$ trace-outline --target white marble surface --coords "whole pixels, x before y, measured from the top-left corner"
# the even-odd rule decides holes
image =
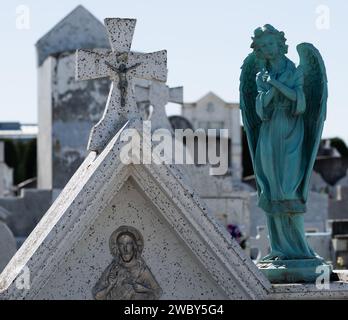
[[[120,193],[130,176],[135,180],[147,200],[142,207],[137,201],[142,202],[141,198],[131,200],[124,199],[126,203],[133,201],[127,212],[132,211],[135,216],[127,218],[122,212],[114,215],[115,227],[120,223],[136,224],[141,231],[142,221],[134,219],[147,207],[156,207],[144,213],[144,218],[153,222],[149,224],[144,223],[145,239],[158,249],[144,252],[147,263],[158,271],[156,275],[165,289],[164,280],[170,276],[168,291],[164,293],[168,297],[182,297],[185,290],[194,298],[200,299],[202,291],[197,290],[204,282],[212,289],[211,298],[242,299],[263,299],[270,288],[270,284],[247,256],[220,226],[192,188],[186,185],[184,178],[174,165],[123,165],[119,158],[119,151],[123,144],[117,135],[97,158],[95,153],[91,153],[46,214],[0,276],[1,299],[39,299],[42,288],[48,288],[55,283],[62,283],[50,298],[62,298],[77,297],[77,293],[82,298],[90,297],[90,290],[94,285],[93,280],[100,276],[100,272],[109,257],[106,253],[103,239],[108,233],[96,235],[90,232],[94,229],[101,231],[111,217],[113,201]],[[188,290],[189,281],[183,286],[182,278],[174,279],[179,275],[170,273],[173,269],[164,268],[168,263],[164,260],[167,250],[181,250],[183,257],[183,276],[187,281],[189,276],[196,283]],[[17,290],[13,282],[26,264],[31,272],[31,289],[27,291]],[[75,262],[80,258],[81,262],[89,260],[87,265],[83,264],[83,279],[92,281],[89,286],[85,283],[82,289],[80,280],[76,278],[76,282],[66,281],[68,276],[75,277],[77,270],[69,267],[69,263]],[[162,243],[168,241],[168,248],[154,245],[150,236],[157,227]],[[131,121],[126,127],[141,129],[143,124],[139,121]],[[190,275],[190,268],[199,271],[201,275]],[[97,237],[99,246],[88,247]],[[173,293],[173,283],[178,283]],[[205,298],[208,293],[203,291]],[[75,264],[74,268],[81,268]],[[89,238],[87,242],[83,240]]]

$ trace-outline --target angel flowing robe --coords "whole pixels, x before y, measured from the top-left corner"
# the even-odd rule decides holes
[[[303,72],[298,68],[287,58],[284,70],[276,74],[272,74],[275,78],[288,87],[296,91],[296,102],[290,100],[277,90],[268,106],[265,106],[264,99],[265,94],[270,88],[270,84],[257,81],[258,93],[256,100],[256,111],[262,122],[260,129],[255,155],[255,174],[259,190],[259,206],[268,213],[301,213],[306,211],[305,201],[303,200],[302,189],[302,183],[305,175],[306,165],[303,155],[304,127],[304,119],[302,115],[306,108],[305,97],[303,90]]]

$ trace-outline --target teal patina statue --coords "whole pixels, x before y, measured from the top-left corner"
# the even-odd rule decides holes
[[[259,263],[259,268],[274,282],[312,282],[319,276],[316,272],[318,266],[331,269],[309,246],[305,238],[303,213],[305,213],[309,182],[320,141],[326,113],[327,91],[327,81],[324,63],[318,50],[310,43],[302,43],[296,47],[300,57],[300,64],[297,68],[294,63],[286,57],[287,49],[285,34],[268,24],[255,30],[251,46],[253,52],[244,60],[240,81],[240,102],[244,127],[246,132],[256,180],[259,201],[258,205],[266,212],[271,252]]]

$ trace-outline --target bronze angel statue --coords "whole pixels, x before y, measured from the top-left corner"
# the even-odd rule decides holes
[[[308,245],[305,237],[303,213],[305,213],[310,177],[316,157],[326,116],[327,88],[327,79],[324,63],[319,52],[311,43],[300,43],[297,48],[300,58],[300,63],[298,67],[286,56],[288,48],[284,34],[268,24],[255,30],[251,46],[253,50],[244,61],[240,79],[240,103],[244,128],[246,133],[254,170],[258,194],[258,205],[266,212],[271,249],[270,254],[262,259],[266,261],[306,259],[320,259]]]

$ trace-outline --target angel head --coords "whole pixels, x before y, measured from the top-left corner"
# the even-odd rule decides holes
[[[267,61],[277,59],[279,56],[284,55],[288,52],[288,47],[286,44],[286,39],[283,32],[276,29],[270,24],[267,24],[262,27],[257,28],[254,32],[254,37],[252,37],[253,43],[252,41],[251,47],[254,51],[258,59]]]

